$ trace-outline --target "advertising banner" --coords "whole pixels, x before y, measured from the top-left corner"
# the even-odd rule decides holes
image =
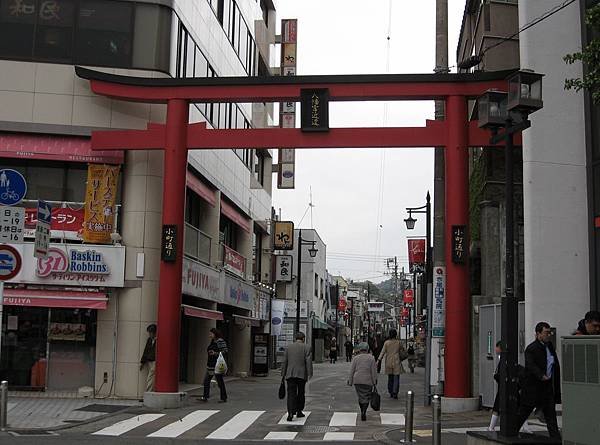
[[[290,318],[295,318],[297,311],[297,304],[295,300],[285,300],[284,316]],[[308,301],[301,301],[300,310],[300,317],[305,319],[308,315]]]
[[[406,304],[411,304],[411,306],[414,302],[414,293],[413,289],[405,289],[403,295],[403,302]]]
[[[114,229],[115,202],[117,190],[117,182],[119,174],[119,166],[93,164],[89,164],[85,200],[85,206],[83,230],[83,241],[90,243],[109,244],[112,242],[110,236]]]
[[[236,251],[232,249],[225,245],[223,245],[224,249],[224,262],[223,267],[227,270],[234,273],[239,276],[243,278],[245,277],[246,263],[246,258],[241,255]]]
[[[369,302],[367,303],[368,307],[368,312],[384,312],[384,303],[382,302]]]
[[[432,324],[432,337],[444,337],[445,335],[445,267],[437,267],[434,269],[433,284],[434,288],[433,297]]]
[[[84,209],[74,209],[67,207],[52,208],[51,221],[51,238],[81,239],[84,219]],[[35,235],[35,231],[37,220],[37,208],[25,208],[25,221],[24,238],[33,238]]]
[[[282,326],[283,322],[284,314],[285,300],[273,300],[271,306],[271,312],[272,310],[271,319],[271,334],[275,336],[281,335]]]
[[[425,261],[426,239],[420,238],[412,238],[408,240],[409,267],[410,273],[419,272],[423,272],[425,268]]]

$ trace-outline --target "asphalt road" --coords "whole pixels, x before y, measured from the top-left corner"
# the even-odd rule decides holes
[[[354,389],[346,385],[349,368],[348,362],[315,365],[315,376],[307,386],[306,409],[307,416],[302,422],[294,421],[291,425],[283,419],[286,414],[285,402],[277,397],[280,378],[276,373],[268,377],[255,377],[228,382],[229,401],[225,404],[219,403],[215,385],[209,403],[202,403],[191,393],[187,406],[179,409],[161,411],[135,408],[104,419],[48,433],[24,434],[17,436],[7,433],[0,434],[0,444],[23,445],[38,445],[133,444],[172,444],[175,440],[182,445],[189,441],[218,444],[235,442],[246,443],[265,441],[276,444],[290,443],[312,443],[320,441],[348,444],[373,444],[386,437],[386,432],[397,430],[388,437],[397,440],[401,437],[399,431],[404,425],[405,395],[409,389],[415,391],[415,429],[419,435],[414,436],[421,443],[431,443],[429,410],[422,408],[423,370],[418,368],[415,374],[405,374],[401,376],[400,400],[390,399],[387,393],[387,376],[381,374],[378,386],[382,399],[381,411],[377,413],[369,410],[366,423],[361,421]],[[457,444],[466,442],[465,434],[453,434],[455,440],[447,443]]]

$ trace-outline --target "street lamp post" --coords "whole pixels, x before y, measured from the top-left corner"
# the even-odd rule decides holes
[[[531,123],[528,119],[528,115],[542,108],[542,75],[528,71],[518,71],[508,79],[509,92],[489,91],[479,97],[477,102],[479,127],[492,130],[491,144],[496,144],[503,141],[505,145],[505,218],[506,222],[505,233],[506,240],[505,263],[505,295],[502,299],[501,312],[501,339],[504,344],[499,367],[500,379],[499,384],[500,406],[500,435],[506,437],[514,437],[518,435],[519,426],[517,417],[518,401],[517,370],[518,356],[518,299],[514,293],[514,211],[513,138],[514,134],[529,128]]]
[[[295,333],[299,332],[300,328],[301,297],[301,284],[302,250],[302,245],[308,245],[312,246],[308,250],[308,251],[311,258],[315,258],[318,251],[315,247],[316,241],[304,240],[302,238],[302,230],[299,230],[298,243],[298,255],[297,278],[297,285],[296,308]]]
[[[433,288],[432,279],[432,268],[431,233],[431,209],[430,194],[428,190],[426,197],[426,205],[414,208],[405,208],[410,213],[405,222],[408,230],[414,229],[416,219],[412,218],[412,213],[424,213],[426,216],[426,252],[425,275],[425,291],[421,294],[426,296],[426,306],[427,310],[426,319],[426,338],[425,371],[424,406],[430,405],[431,369],[432,325],[432,311],[433,303],[432,292]],[[420,308],[423,309],[423,301]]]

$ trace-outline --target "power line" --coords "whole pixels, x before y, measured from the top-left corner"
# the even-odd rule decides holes
[[[503,44],[517,36],[524,31],[536,25],[552,16],[576,1],[577,0],[566,0],[561,4],[554,7],[525,25],[515,33],[509,36],[505,37],[500,41],[483,50],[479,57],[482,57],[488,51],[502,44]]]

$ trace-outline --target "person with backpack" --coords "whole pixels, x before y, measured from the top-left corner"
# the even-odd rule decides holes
[[[210,396],[210,384],[213,377],[216,379],[220,392],[220,398],[219,403],[223,403],[227,402],[227,395],[223,373],[215,372],[215,368],[220,354],[222,354],[226,362],[227,360],[228,347],[222,336],[221,332],[215,328],[211,328],[209,333],[210,343],[207,348],[208,355],[207,362],[207,368],[204,380],[204,391],[200,401],[207,402]]]

